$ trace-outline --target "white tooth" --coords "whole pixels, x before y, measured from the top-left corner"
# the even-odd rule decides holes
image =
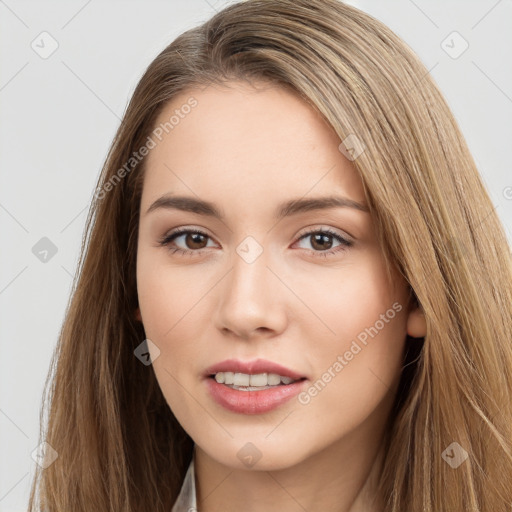
[[[267,373],[262,373],[264,374],[260,374],[250,375],[250,386],[266,386],[267,384]]]
[[[233,384],[237,386],[249,386],[249,383],[250,377],[248,374],[240,373],[235,373],[234,376],[234,380]]]
[[[279,385],[281,381],[281,379],[279,375],[278,374],[270,373],[267,375],[268,385]]]
[[[272,373],[266,373],[251,375],[243,373],[225,372],[219,372],[215,374],[215,380],[219,383],[238,387],[249,388],[262,388],[266,389],[270,386],[276,386],[282,383],[286,385],[294,381],[292,378]]]

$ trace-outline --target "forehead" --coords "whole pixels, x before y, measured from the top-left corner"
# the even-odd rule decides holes
[[[238,197],[238,201],[255,196],[279,203],[284,198],[339,192],[356,201],[364,202],[362,182],[353,165],[338,149],[341,140],[320,114],[293,92],[275,85],[261,84],[250,85],[244,82],[231,82],[224,85],[215,85],[183,91],[165,106],[155,123],[155,128],[160,127],[160,139],[153,137],[156,145],[147,156],[142,202],[147,203],[157,195],[168,192],[187,193],[218,200]]]

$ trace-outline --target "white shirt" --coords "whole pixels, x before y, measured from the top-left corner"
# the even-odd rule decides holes
[[[180,492],[171,512],[197,512],[196,491],[195,482],[194,459],[195,449],[193,455],[184,479]]]

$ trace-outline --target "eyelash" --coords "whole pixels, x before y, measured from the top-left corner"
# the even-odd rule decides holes
[[[169,247],[171,242],[180,235],[185,234],[198,234],[210,238],[207,234],[202,231],[184,228],[177,228],[177,229],[166,235],[158,242],[160,246],[166,247],[172,254],[179,253],[184,256],[187,255],[191,257],[202,251],[202,249],[194,250],[187,250]],[[313,230],[303,234],[299,237],[298,241],[314,234],[327,234],[331,236],[341,243],[341,245],[335,248],[324,251],[317,251],[311,250],[316,256],[323,257],[328,257],[344,251],[353,245],[353,243],[340,236],[339,234],[327,228],[323,229]]]

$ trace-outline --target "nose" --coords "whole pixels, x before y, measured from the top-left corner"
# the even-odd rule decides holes
[[[252,262],[245,259],[236,252],[232,259],[232,267],[218,288],[218,305],[214,320],[217,328],[225,334],[229,333],[234,337],[248,340],[256,336],[275,337],[286,328],[287,319],[286,310],[287,298],[291,293],[282,281],[269,258],[268,251],[264,251]]]

